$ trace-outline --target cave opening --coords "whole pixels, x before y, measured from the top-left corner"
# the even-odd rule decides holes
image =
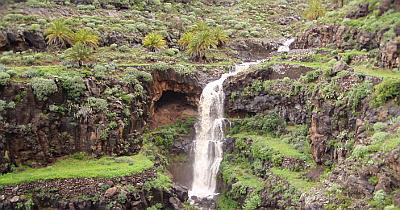
[[[189,95],[184,93],[168,90],[163,92],[161,97],[155,102],[154,108],[153,123],[153,127],[156,127],[175,123],[178,120],[183,120],[188,118],[197,116],[197,106],[191,103]]]

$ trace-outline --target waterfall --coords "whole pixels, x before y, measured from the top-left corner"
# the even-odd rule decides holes
[[[227,78],[236,74],[241,71],[248,69],[250,65],[260,63],[258,62],[250,62],[236,65],[233,71],[222,75],[219,79],[211,82],[206,85],[202,92],[199,104],[199,118],[196,127],[196,135],[194,143],[193,179],[191,189],[189,192],[189,197],[195,196],[199,198],[211,198],[215,195],[216,185],[216,179],[220,164],[222,160],[223,156],[222,148],[224,136],[224,129],[227,121],[224,117],[224,100],[225,96],[223,90],[223,83]]]
[[[296,39],[292,38],[287,40],[283,43],[283,45],[278,48],[278,52],[289,52],[290,50],[290,46],[295,40]]]

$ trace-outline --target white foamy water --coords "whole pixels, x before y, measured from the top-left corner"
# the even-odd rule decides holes
[[[292,38],[287,40],[283,43],[283,46],[281,46],[278,48],[278,52],[289,52],[290,50],[290,46],[295,40],[296,39]]]
[[[227,121],[224,117],[224,100],[225,96],[223,90],[223,82],[229,77],[235,75],[239,72],[248,69],[252,65],[260,62],[249,62],[237,65],[236,65],[233,71],[222,75],[220,79],[208,83],[204,89],[203,89],[199,104],[199,117],[198,122],[196,125],[196,135],[194,144],[193,180],[189,194],[189,198],[193,196],[200,198],[211,198],[215,195],[216,187],[216,178],[223,156],[223,152],[222,148],[224,136],[224,128]]]

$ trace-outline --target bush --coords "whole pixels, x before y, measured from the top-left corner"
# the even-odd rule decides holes
[[[265,134],[269,133],[277,135],[283,132],[286,126],[285,122],[280,116],[275,113],[269,113],[271,114],[263,115],[257,115],[253,117],[249,118],[247,118],[237,121],[233,122],[233,125],[229,132],[233,134],[241,132],[255,132],[261,134]]]
[[[58,89],[56,84],[53,79],[37,78],[33,78],[30,83],[33,89],[33,91],[38,100],[43,101],[47,100],[48,96],[58,91]]]
[[[98,35],[91,31],[87,29],[80,29],[74,34],[73,39],[73,43],[76,44],[80,43],[84,45],[92,48],[96,48],[98,46],[100,38]]]
[[[11,76],[9,74],[5,72],[0,72],[0,86],[4,86],[4,85],[8,84],[9,81]]]
[[[104,111],[108,110],[108,104],[106,100],[104,99],[93,97],[89,97],[86,102],[86,106],[92,108],[94,110],[100,111]]]
[[[91,59],[92,51],[90,48],[85,45],[81,43],[77,43],[71,48],[66,50],[64,53],[65,58],[73,62],[76,62],[79,66],[80,68],[83,64],[83,62],[86,62],[90,60]]]
[[[70,99],[76,99],[80,97],[85,89],[86,89],[86,86],[83,79],[82,78],[78,76],[73,76],[75,77],[65,77],[61,79],[63,88],[67,91],[67,94]]]
[[[143,40],[143,45],[148,48],[152,51],[154,52],[158,50],[164,49],[166,46],[166,42],[162,35],[158,33],[148,33]]]
[[[246,199],[243,208],[245,210],[254,210],[258,209],[258,208],[261,203],[261,198],[259,194],[257,193],[251,193]]]
[[[225,45],[228,40],[228,36],[224,30],[220,27],[211,28],[207,24],[203,22],[199,22],[186,32],[184,34],[180,39],[178,43],[182,49],[186,49],[188,54],[195,60],[201,61],[207,59],[207,55],[210,49],[218,47]]]
[[[322,4],[321,0],[309,0],[308,3],[308,8],[305,10],[304,15],[307,19],[311,20],[315,20],[325,15],[325,9]]]
[[[395,100],[397,103],[400,97],[400,80],[390,79],[386,79],[376,86],[374,91],[372,103],[375,106],[380,106],[384,104],[390,100]]]
[[[67,26],[65,21],[61,19],[60,19],[53,21],[50,25],[45,31],[47,42],[49,45],[63,48],[67,46],[68,45],[72,44],[73,34],[72,30]]]
[[[357,109],[361,101],[366,97],[371,94],[373,88],[373,84],[370,82],[365,82],[360,84],[359,84],[354,87],[349,91],[348,96],[348,104],[353,110],[354,111]]]

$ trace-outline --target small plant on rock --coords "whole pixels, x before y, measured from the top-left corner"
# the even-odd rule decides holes
[[[158,33],[149,33],[148,36],[147,34],[143,40],[143,45],[149,49],[153,52],[163,49],[166,47],[166,42],[162,35]]]

